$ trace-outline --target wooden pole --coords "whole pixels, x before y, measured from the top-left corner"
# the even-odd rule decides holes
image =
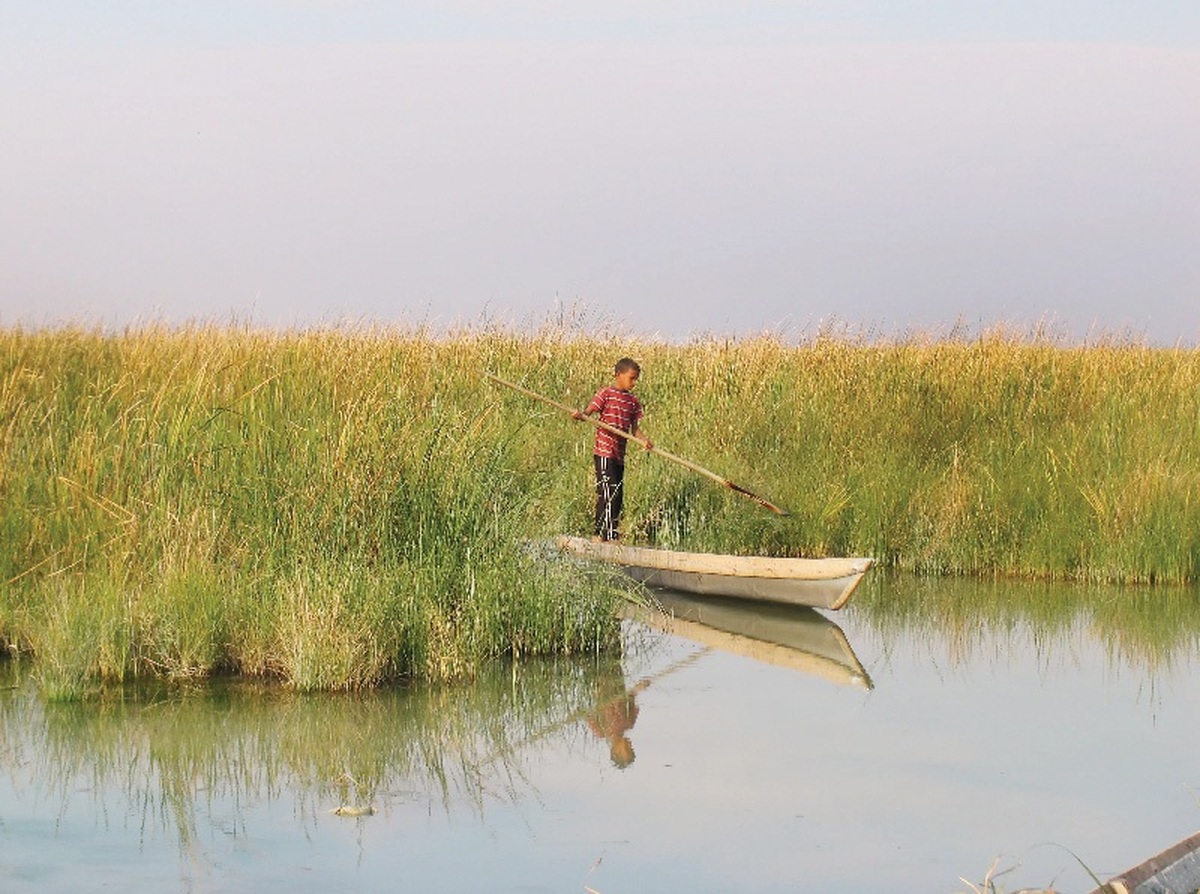
[[[649,452],[688,468],[749,499],[761,506],[779,515],[785,516],[789,514],[787,511],[726,478],[689,460],[671,453],[657,446],[647,448]],[[561,410],[573,416],[579,411],[575,408],[542,395],[527,388],[490,373],[484,374],[493,381]],[[583,417],[592,424],[615,435],[641,444],[646,447],[645,442],[626,431],[590,417]]]

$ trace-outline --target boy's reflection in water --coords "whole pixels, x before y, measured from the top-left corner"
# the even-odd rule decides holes
[[[605,739],[609,742],[611,762],[619,769],[624,769],[634,762],[635,754],[632,743],[627,733],[636,723],[639,711],[635,697],[650,684],[650,679],[644,679],[631,689],[626,690],[624,674],[618,662],[603,668],[597,688],[597,704],[587,716],[587,724],[597,738]]]

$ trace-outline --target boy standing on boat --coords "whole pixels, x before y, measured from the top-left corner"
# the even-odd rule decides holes
[[[597,426],[593,453],[596,481],[595,540],[606,541],[619,539],[618,525],[623,507],[623,485],[626,439]],[[647,449],[652,449],[652,441],[641,433],[639,426],[643,413],[642,403],[631,392],[640,377],[640,367],[632,358],[624,357],[615,364],[613,385],[600,389],[584,410],[574,412],[573,417],[578,420],[598,413],[600,422],[627,432]]]

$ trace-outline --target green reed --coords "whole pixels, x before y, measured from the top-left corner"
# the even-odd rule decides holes
[[[631,539],[674,547],[792,555],[869,554],[886,567],[922,572],[1120,582],[1193,582],[1200,566],[1200,352],[1116,342],[1069,348],[1039,336],[881,342],[821,335],[795,346],[770,337],[673,345],[610,333],[468,331],[438,336],[417,330],[325,330],[273,333],[233,327],[148,328],[110,334],[78,329],[0,332],[0,646],[37,653],[46,691],[70,696],[95,682],[153,675],[188,678],[228,672],[274,677],[305,689],[356,688],[399,677],[446,679],[470,675],[494,658],[612,648],[611,588],[524,550],[524,541],[589,528],[591,427],[485,380],[487,370],[582,406],[625,353],[642,361],[646,428],[657,442],[792,510],[784,519],[670,462],[630,449],[625,529]]]
[[[314,333],[283,335],[218,330],[142,331],[111,337],[71,330],[4,334],[0,341],[0,451],[3,458],[0,635],[7,649],[34,651],[47,693],[70,697],[91,682],[158,674],[181,679],[225,671],[282,678],[301,689],[356,688],[402,677],[445,679],[467,676],[497,657],[604,650],[616,641],[610,589],[570,575],[522,551],[528,508],[538,494],[517,481],[511,464],[516,430],[478,392],[477,374],[461,368],[451,347],[426,338]]]
[[[973,340],[910,340],[885,344],[821,336],[794,347],[770,337],[736,341],[706,340],[682,346],[574,343],[530,346],[530,363],[503,370],[581,403],[604,373],[608,357],[624,348],[644,362],[639,392],[651,410],[645,425],[659,443],[792,510],[782,519],[671,464],[635,454],[630,466],[630,534],[663,545],[782,554],[870,554],[887,567],[930,573],[1021,576],[1112,582],[1191,582],[1200,574],[1200,351],[1115,343],[1068,348],[1036,335],[1024,339],[998,332]],[[555,421],[538,422],[544,462],[585,467],[587,438]],[[554,506],[569,505],[571,492],[563,481]],[[516,412],[523,398],[504,399]]]

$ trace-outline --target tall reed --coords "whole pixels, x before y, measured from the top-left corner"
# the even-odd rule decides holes
[[[1200,571],[1200,351],[1111,342],[1079,347],[998,332],[971,339],[878,341],[821,334],[796,345],[771,337],[670,344],[611,332],[470,330],[439,336],[418,329],[273,332],[204,326],[180,329],[146,327],[110,335],[86,329],[0,330],[0,645],[38,654],[47,690],[68,695],[93,682],[157,674],[186,678],[226,671],[279,677],[300,688],[355,688],[398,677],[445,679],[468,675],[496,657],[602,650],[615,644],[611,588],[541,560],[521,543],[563,531],[586,532],[591,503],[590,426],[485,381],[488,370],[581,406],[625,353],[642,361],[646,428],[661,446],[700,463],[792,510],[777,517],[688,471],[632,448],[627,479],[626,536],[663,546],[786,555],[871,554],[884,566],[920,572],[1119,582],[1193,583]]]
[[[450,349],[418,334],[397,337],[329,332],[283,334],[199,329],[133,331],[117,337],[76,330],[4,333],[0,340],[0,450],[3,457],[0,634],[8,648],[36,652],[47,693],[69,697],[96,680],[121,680],[152,673],[185,678],[225,671],[281,677],[301,689],[356,688],[399,677],[446,679],[468,676],[495,657],[605,650],[616,641],[609,589],[539,562],[520,548],[533,491],[518,484],[510,463],[514,433],[485,400],[474,400],[476,373],[462,370]]]

